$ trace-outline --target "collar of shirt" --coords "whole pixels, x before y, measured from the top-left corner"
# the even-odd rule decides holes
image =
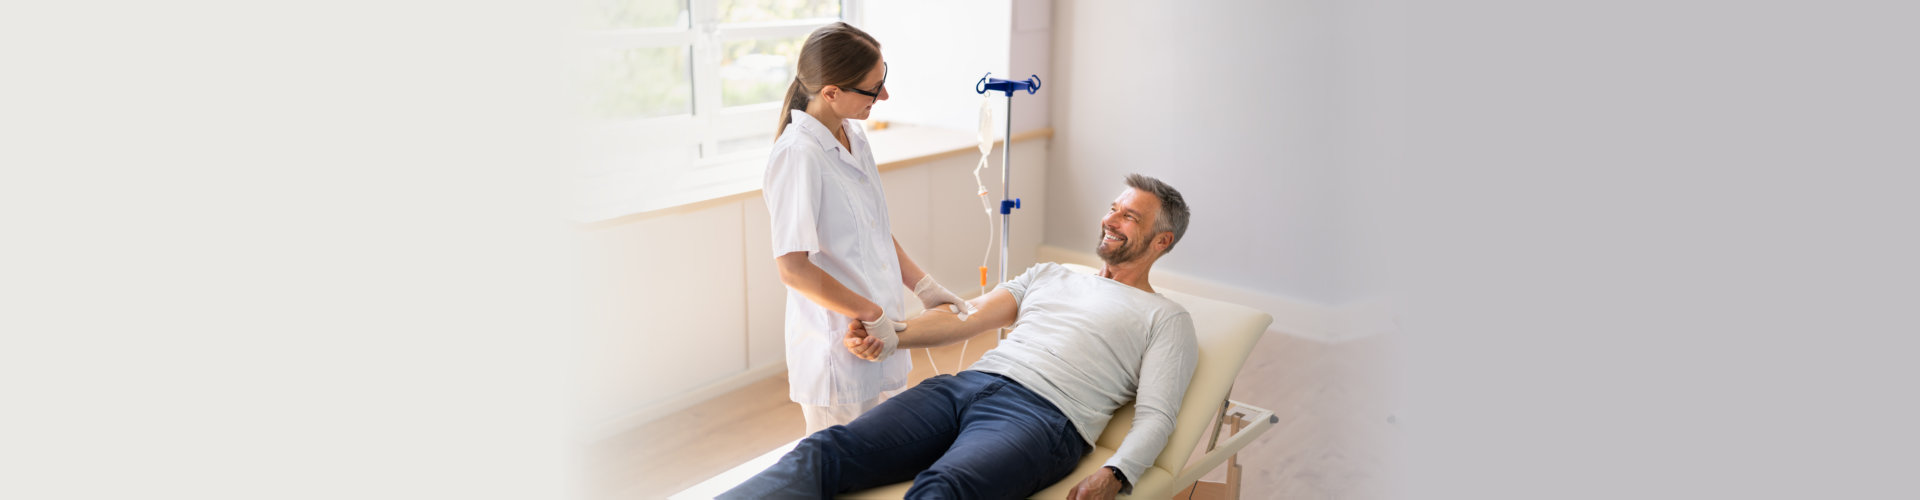
[[[837,151],[840,159],[848,165],[860,170],[864,170],[857,156],[842,146],[825,125],[803,110],[795,109],[789,111],[792,121],[792,125],[797,126],[809,136],[815,139],[824,150]],[[853,130],[857,125],[846,123],[843,119],[843,128],[848,135],[849,141],[856,149],[864,144],[864,137]]]

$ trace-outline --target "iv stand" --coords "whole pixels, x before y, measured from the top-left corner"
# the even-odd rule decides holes
[[[1002,230],[1000,254],[999,281],[1003,283],[1007,280],[1007,263],[1010,233],[1010,216],[1012,210],[1020,208],[1020,198],[1010,198],[1010,154],[1012,137],[1011,122],[1012,98],[1016,90],[1024,90],[1030,95],[1036,93],[1042,83],[1037,74],[1024,81],[1014,81],[994,78],[990,78],[991,73],[987,73],[976,84],[976,94],[983,94],[990,91],[1002,91],[1006,96],[1005,132],[1002,142],[1003,150],[1002,173],[1003,186],[1002,193],[1003,197],[999,211],[1002,216]],[[1006,329],[1002,328],[998,334],[1002,340],[1006,335]]]

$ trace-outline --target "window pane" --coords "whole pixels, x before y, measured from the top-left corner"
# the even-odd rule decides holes
[[[841,17],[841,6],[839,0],[721,0],[720,5],[720,15],[722,23],[737,23],[826,18],[837,19]]]
[[[774,143],[774,135],[770,131],[763,134],[755,134],[746,136],[724,139],[717,142],[717,154],[722,156],[747,151],[763,150],[768,148]]]
[[[805,40],[805,36],[782,39],[764,39],[729,42],[724,44],[720,71],[722,106],[736,106],[780,101],[784,96],[793,79],[798,53]]]
[[[653,28],[668,27],[686,27],[688,15],[687,0],[588,0],[587,28],[594,30]]]
[[[688,67],[689,48],[685,46],[669,47],[601,50],[596,53],[599,58],[591,67],[597,70],[590,81],[593,88],[592,112],[594,116],[611,119],[644,118],[691,113],[691,79]]]

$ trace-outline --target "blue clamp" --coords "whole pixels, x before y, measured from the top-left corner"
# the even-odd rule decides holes
[[[1020,208],[1020,198],[1015,198],[1010,200],[1002,200],[1000,207],[1000,214],[1010,214],[1011,210]]]
[[[1026,81],[1014,81],[995,78],[990,78],[990,71],[976,83],[976,94],[983,94],[989,91],[1001,91],[1010,96],[1017,90],[1024,90],[1030,95],[1036,93],[1043,83],[1037,75],[1032,75]]]

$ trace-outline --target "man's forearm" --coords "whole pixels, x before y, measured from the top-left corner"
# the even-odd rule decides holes
[[[907,322],[907,329],[899,334],[899,348],[937,347],[961,341],[976,335],[1012,324],[1018,316],[1017,303],[1005,289],[996,289],[967,302],[976,310],[963,322],[957,314],[947,311],[945,307],[937,307]]]
[[[988,324],[984,319],[970,317],[967,321],[960,320],[957,314],[944,311],[943,308],[931,310],[907,322],[907,330],[898,333],[898,348],[922,348],[943,346],[959,342],[984,332],[994,330],[997,326]]]

